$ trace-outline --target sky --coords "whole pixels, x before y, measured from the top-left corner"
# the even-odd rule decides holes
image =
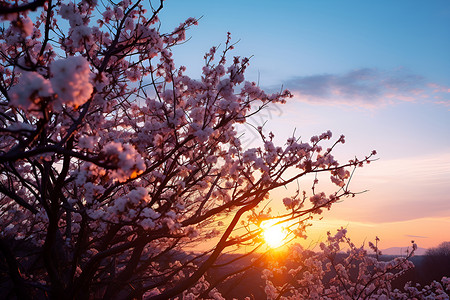
[[[381,0],[377,1],[326,1],[266,1],[260,0],[198,1],[166,0],[161,16],[162,31],[172,29],[188,17],[201,17],[198,25],[188,31],[189,41],[174,50],[175,61],[187,67],[189,75],[199,78],[204,54],[210,47],[225,43],[227,32],[231,32],[234,41],[239,41],[232,55],[252,57],[246,78],[257,83],[266,90],[273,92],[287,87],[295,96],[285,105],[278,105],[265,112],[262,118],[252,120],[255,125],[267,120],[266,129],[274,132],[280,144],[294,131],[305,139],[330,129],[336,137],[344,133],[347,143],[338,149],[336,155],[343,162],[356,156],[363,157],[374,149],[378,151],[377,161],[357,171],[352,182],[353,189],[367,192],[338,204],[325,214],[323,220],[315,223],[311,235],[316,237],[324,234],[318,231],[333,230],[342,226],[347,227],[350,236],[357,242],[370,241],[379,235],[382,248],[408,245],[413,238],[420,248],[436,247],[441,241],[450,241],[450,1]],[[252,140],[250,132],[247,137],[250,144]]]

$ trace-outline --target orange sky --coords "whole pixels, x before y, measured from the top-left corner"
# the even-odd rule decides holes
[[[348,229],[348,236],[358,244],[374,240],[377,235],[381,239],[380,248],[409,246],[411,240],[415,240],[419,247],[426,248],[434,247],[444,241],[450,241],[450,218],[448,196],[450,192],[450,154],[426,155],[399,159],[385,160],[381,159],[357,170],[351,184],[352,190],[356,192],[366,190],[368,191],[353,198],[347,198],[342,202],[334,204],[330,210],[323,213],[323,219],[313,221],[313,226],[308,228],[309,235],[308,240],[300,243],[307,245],[321,239],[325,238],[327,230],[333,232],[341,226]],[[292,193],[292,189],[273,191],[271,205],[276,209],[282,210],[281,199]],[[327,177],[321,179],[323,190],[330,194],[333,190],[332,186],[327,184]],[[309,186],[308,180],[304,180],[305,187]]]
[[[408,246],[413,236],[420,247],[432,247],[450,239],[450,72],[450,2],[446,0],[427,1],[413,0],[386,1],[328,1],[326,5],[319,1],[284,1],[276,5],[269,1],[243,1],[231,0],[227,2],[199,0],[195,1],[170,0],[160,17],[164,28],[172,29],[188,17],[202,17],[197,27],[189,30],[190,41],[174,49],[176,63],[187,67],[187,73],[195,78],[200,76],[204,53],[212,46],[223,45],[227,32],[231,32],[233,41],[239,41],[231,55],[251,57],[246,77],[268,91],[279,91],[281,87],[290,89],[295,96],[290,102],[265,112],[249,121],[254,127],[266,123],[265,129],[273,131],[277,144],[283,145],[288,137],[294,132],[304,140],[331,129],[335,137],[344,134],[347,142],[337,150],[337,156],[342,163],[356,156],[363,157],[375,149],[379,160],[357,172],[352,183],[353,190],[369,190],[369,192],[335,205],[322,221],[311,228],[331,229],[346,226],[351,237],[358,241],[373,240],[377,235],[381,240],[381,247]],[[283,192],[274,192],[271,197],[274,207],[282,207]],[[247,131],[245,139],[252,148],[255,134]],[[305,190],[311,183],[305,183]]]

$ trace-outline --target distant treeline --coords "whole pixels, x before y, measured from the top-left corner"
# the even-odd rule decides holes
[[[392,282],[393,287],[402,290],[406,283],[410,281],[414,283],[418,283],[422,286],[430,284],[433,280],[440,281],[444,275],[450,277],[450,255],[434,255],[430,251],[426,255],[414,256],[410,259],[416,266]],[[256,265],[254,267],[216,286],[226,299],[230,299],[234,298],[239,299],[249,296],[253,299],[265,299],[266,295],[264,291],[265,284],[263,279],[260,278],[264,267]],[[239,269],[245,263],[240,260],[209,272],[208,276],[214,281],[219,279],[225,275],[230,274]],[[386,255],[382,255],[379,260],[387,261],[392,259],[397,256]],[[244,259],[250,261],[255,257],[249,256]],[[229,261],[232,261],[234,256],[230,254]],[[345,258],[345,253],[341,255]]]

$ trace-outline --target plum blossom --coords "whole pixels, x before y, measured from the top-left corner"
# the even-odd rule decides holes
[[[449,299],[450,289],[443,287],[449,282],[446,277],[442,278],[442,283],[435,281],[428,286],[421,288],[407,283],[403,290],[392,288],[391,281],[400,276],[413,267],[409,257],[398,257],[388,261],[380,261],[375,256],[369,255],[364,248],[355,246],[346,235],[347,231],[341,228],[333,235],[328,232],[328,239],[320,245],[322,251],[314,252],[305,249],[297,244],[290,245],[286,252],[287,256],[283,261],[270,261],[267,269],[263,271],[261,278],[266,281],[265,290],[268,299]],[[340,251],[344,248],[348,249],[346,253]],[[288,266],[281,266],[284,262]]]
[[[54,62],[50,66],[52,74],[50,81],[54,91],[57,95],[57,99],[61,104],[65,104],[77,107],[82,105],[90,98],[94,88],[90,82],[90,71],[89,64],[85,58],[80,56],[73,56],[65,59],[61,59]]]
[[[299,200],[295,198],[286,197],[283,199],[283,203],[287,209],[293,209],[297,206],[298,206],[300,202]]]
[[[145,217],[145,218],[149,218],[154,220],[160,217],[161,214],[156,212],[152,209],[148,207],[146,207],[142,210],[141,215]]]
[[[19,107],[26,110],[31,111],[36,111],[41,109],[42,102],[43,98],[49,97],[53,94],[53,90],[49,80],[45,79],[44,77],[37,73],[33,72],[25,72],[19,79],[18,83],[10,89],[8,94],[10,98],[10,105],[15,107]]]
[[[327,203],[330,200],[326,197],[325,193],[321,192],[311,197],[310,198],[311,203],[316,207],[321,206]]]
[[[90,149],[90,150],[94,148],[95,144],[96,138],[92,136],[81,136],[79,139],[78,147],[85,149]]]
[[[208,127],[208,128],[203,129],[199,129],[194,132],[194,134],[198,139],[201,142],[206,142],[212,133],[213,131],[213,129]]]
[[[34,29],[34,25],[31,19],[27,16],[20,18],[18,22],[21,30],[23,32],[24,36],[28,36],[32,35]]]
[[[156,224],[155,223],[152,219],[148,218],[147,218],[140,221],[139,225],[143,227],[144,230],[154,229]]]
[[[92,33],[93,33],[92,29],[88,26],[84,25],[80,25],[73,28],[73,29],[70,36],[72,44],[70,45],[75,49],[80,49],[83,45],[84,43],[88,41],[90,42],[93,38]]]
[[[123,145],[119,143],[115,142],[110,142],[104,146],[103,150],[103,154],[105,157],[105,161],[110,162],[114,164],[114,168],[111,173],[112,180],[122,181],[126,180],[130,178],[134,178],[145,170],[145,163],[140,154],[136,151],[134,147],[128,144]]]

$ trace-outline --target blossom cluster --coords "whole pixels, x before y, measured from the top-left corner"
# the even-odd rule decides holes
[[[444,276],[441,283],[436,281],[425,287],[413,286],[410,282],[401,290],[392,287],[392,281],[414,266],[409,259],[417,246],[413,245],[409,257],[399,257],[386,261],[380,260],[378,255],[369,253],[362,247],[357,247],[347,236],[347,230],[342,228],[333,235],[329,232],[327,241],[320,244],[321,252],[315,252],[305,249],[299,244],[290,245],[286,252],[288,256],[281,262],[271,260],[261,277],[266,281],[265,291],[268,299],[449,299],[450,290],[449,279]],[[284,266],[279,265],[286,262]],[[280,282],[279,278],[284,278]]]
[[[47,79],[37,72],[23,72],[18,81],[9,91],[10,105],[13,107],[21,108],[28,111],[33,112],[40,116],[42,109],[49,107],[56,112],[62,112],[62,105],[68,105],[73,107],[77,107],[85,103],[90,97],[94,88],[90,82],[90,70],[89,65],[85,58],[78,56],[74,56],[64,59],[60,59],[53,62],[50,67],[51,78]]]

